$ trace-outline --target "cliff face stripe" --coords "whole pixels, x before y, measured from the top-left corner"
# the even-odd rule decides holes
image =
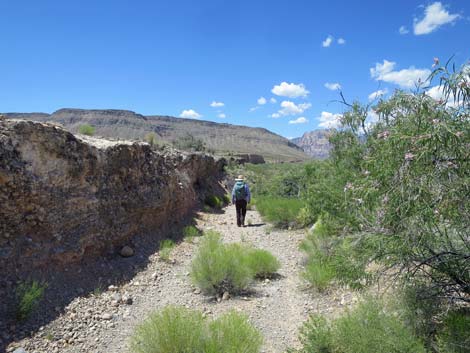
[[[151,149],[149,145],[141,143],[117,142],[94,139],[82,140],[70,133],[53,125],[27,121],[3,120],[0,124],[0,270],[0,275],[26,270],[31,266],[46,266],[59,263],[65,264],[101,254],[111,247],[120,245],[136,235],[150,234],[157,239],[163,235],[162,229],[180,220],[192,210],[196,204],[199,192],[218,185],[217,180],[223,164],[206,155],[185,155],[174,152],[160,154]]]

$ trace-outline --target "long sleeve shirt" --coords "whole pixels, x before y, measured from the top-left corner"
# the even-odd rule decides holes
[[[251,199],[251,194],[250,189],[247,183],[244,184],[245,188],[245,197],[244,199],[248,202],[246,203],[250,203]],[[232,203],[235,203],[236,199],[235,194],[235,184],[232,190]]]

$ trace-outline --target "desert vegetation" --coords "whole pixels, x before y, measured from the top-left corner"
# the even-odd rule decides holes
[[[148,133],[144,136],[144,141],[148,143],[152,147],[157,146],[158,142],[158,140],[156,134],[152,132]]]
[[[195,137],[192,134],[188,133],[187,134],[173,141],[173,143],[174,147],[185,151],[202,152],[206,150],[206,145],[203,140]]]
[[[194,282],[205,294],[214,295],[222,295],[226,292],[230,294],[238,294],[248,289],[251,282],[256,278],[267,278],[273,276],[279,268],[280,264],[275,257],[268,252],[264,250],[255,249],[247,245],[238,243],[222,244],[221,235],[213,231],[207,231],[202,240],[197,253],[191,265],[191,276]]]
[[[468,309],[470,289],[469,253],[470,247],[468,232],[470,228],[469,190],[470,72],[467,66],[451,70],[448,66],[437,68],[429,78],[441,84],[442,97],[439,101],[430,97],[424,85],[413,92],[397,91],[388,99],[364,106],[357,102],[343,102],[347,109],[341,120],[342,126],[329,136],[332,149],[330,159],[294,165],[233,166],[233,173],[245,173],[251,184],[256,207],[265,219],[277,227],[312,226],[301,246],[307,259],[303,275],[315,290],[326,291],[334,285],[345,285],[352,289],[361,289],[384,276],[396,286],[396,295],[407,293],[416,300],[401,300],[401,317],[382,313],[387,303],[371,299],[335,321],[315,317],[304,328],[301,335],[305,352],[373,352],[375,348],[360,341],[360,337],[383,337],[382,344],[397,344],[396,352],[426,351],[447,352],[458,351],[468,343],[458,332],[470,331]],[[380,321],[382,325],[357,325],[361,320]],[[385,340],[386,332],[394,332],[390,337]],[[428,313],[425,318],[415,312]]]
[[[16,316],[17,320],[21,322],[27,320],[30,316],[35,310],[40,303],[43,298],[46,285],[35,281],[30,282],[23,282],[19,284],[16,290],[17,303],[16,312]]]
[[[175,247],[175,243],[170,239],[165,239],[160,243],[159,254],[160,259],[165,262],[169,262],[173,248]]]
[[[132,347],[134,351],[142,353],[166,353],[183,352],[206,353],[236,353],[240,352],[255,353],[260,351],[262,340],[260,333],[249,323],[246,316],[233,310],[209,322],[202,313],[181,307],[170,306],[165,308],[160,312],[155,312],[142,324],[136,330],[132,339]]]
[[[79,132],[84,135],[91,136],[93,136],[95,133],[95,127],[89,124],[83,124],[79,126]]]

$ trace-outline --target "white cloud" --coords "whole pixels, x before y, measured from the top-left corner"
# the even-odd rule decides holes
[[[341,85],[338,83],[328,83],[328,82],[323,85],[328,89],[333,91],[335,90],[339,90],[341,89]]]
[[[291,101],[284,101],[282,102],[281,103],[281,109],[277,112],[282,116],[284,116],[301,114],[312,106],[311,105],[310,103],[304,103],[298,104],[298,105]]]
[[[453,107],[455,108],[462,104],[462,101],[456,101],[451,93],[447,98],[446,95],[443,90],[442,86],[435,86],[430,88],[430,89],[426,91],[426,94],[432,98],[437,101],[446,101],[446,106],[449,107]]]
[[[277,101],[275,98],[270,98],[270,103],[275,104]]]
[[[304,124],[309,122],[309,120],[304,117],[300,117],[294,120],[290,120],[289,123],[290,124]]]
[[[415,18],[413,26],[415,35],[421,35],[428,34],[436,30],[440,27],[446,24],[453,23],[462,16],[458,14],[450,14],[443,6],[440,2],[435,2],[432,4],[427,6],[424,11],[424,17],[420,20]]]
[[[396,63],[384,59],[383,64],[377,62],[375,68],[370,68],[371,77],[378,81],[390,82],[398,85],[404,88],[412,88],[419,79],[423,82],[426,81],[429,76],[431,71],[427,69],[417,69],[412,66],[407,69],[403,69],[399,71],[394,71]]]
[[[399,33],[402,35],[408,34],[409,32],[409,30],[405,27],[407,26],[402,25],[399,29]]]
[[[282,96],[291,98],[304,97],[305,97],[310,93],[303,84],[296,84],[292,83],[282,82],[281,84],[277,85],[274,86],[271,91],[274,94],[278,96]]]
[[[372,101],[379,98],[384,95],[388,93],[388,89],[385,88],[384,90],[380,90],[380,89],[376,91],[371,93],[368,97],[369,101]]]
[[[374,110],[372,109],[368,111],[366,121],[366,125],[367,123],[369,127],[370,126],[373,124],[377,123],[379,120],[379,114]]]
[[[222,118],[222,119],[226,118],[226,114],[224,113],[220,113],[216,116],[218,116],[218,118]]]
[[[267,102],[266,98],[262,97],[260,97],[257,101],[258,105],[263,105],[267,103]]]
[[[273,118],[277,118],[276,119],[281,117],[282,116],[278,113],[275,113],[271,114],[272,119]]]
[[[342,114],[335,114],[328,112],[323,111],[320,116],[320,117],[316,118],[321,122],[317,125],[323,128],[337,128],[341,126],[341,122]]]
[[[222,102],[213,101],[210,105],[212,107],[223,107],[225,104]]]
[[[329,47],[331,45],[334,38],[330,35],[328,35],[328,37],[322,42],[322,46],[325,47]]]
[[[202,117],[203,116],[192,109],[187,109],[189,110],[183,110],[181,114],[180,115],[181,118],[198,119]]]
[[[435,100],[439,101],[440,100],[444,98],[444,93],[441,87],[442,86],[434,86],[427,91],[426,94]]]
[[[259,109],[261,107],[259,106],[255,106],[257,107],[253,107],[249,109],[249,112],[253,112]]]
[[[338,44],[343,45],[347,42],[346,41],[344,38],[340,38],[337,40]]]

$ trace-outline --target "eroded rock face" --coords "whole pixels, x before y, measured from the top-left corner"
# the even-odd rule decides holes
[[[310,156],[316,159],[325,159],[329,157],[329,154],[332,148],[331,144],[329,142],[329,138],[332,134],[332,130],[324,130],[320,129],[304,133],[302,137],[297,138],[290,140],[294,143],[300,147],[306,153]]]
[[[0,120],[0,275],[13,271],[23,271],[29,266],[46,266],[50,264],[67,264],[104,253],[124,244],[135,235],[148,233],[157,236],[161,229],[179,221],[193,209],[201,192],[216,187],[223,164],[205,155],[184,155],[173,152],[157,153],[146,144],[113,142],[89,138],[81,139],[57,126],[27,121]]]

